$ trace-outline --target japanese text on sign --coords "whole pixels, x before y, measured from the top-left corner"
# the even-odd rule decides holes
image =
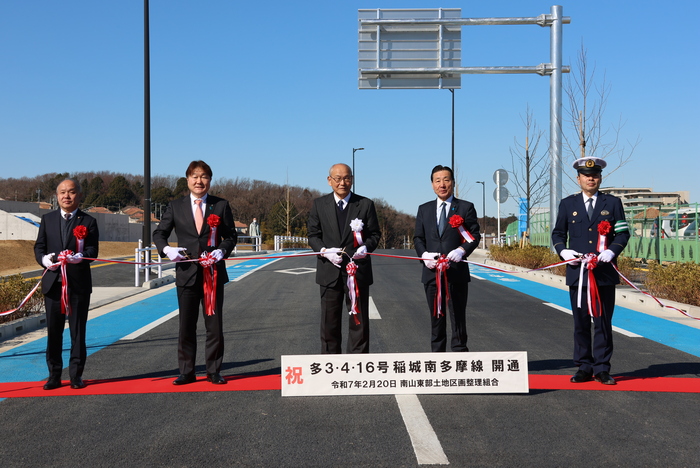
[[[343,395],[377,394],[460,393],[528,393],[527,352],[485,352],[481,353],[443,353],[316,355],[282,356],[282,396]]]

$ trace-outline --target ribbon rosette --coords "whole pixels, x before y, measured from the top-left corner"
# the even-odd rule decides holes
[[[202,266],[204,275],[203,277],[204,297],[204,308],[206,315],[210,316],[215,314],[217,281],[218,271],[215,266],[216,262],[216,258],[209,252],[203,252],[200,257],[199,264]]]
[[[211,230],[208,242],[208,246],[216,246],[217,228],[220,224],[221,220],[219,216],[214,214],[210,214],[207,219],[207,223]]]
[[[68,286],[67,263],[67,257],[74,254],[71,250],[65,250],[60,252],[58,256],[58,260],[60,264],[60,271],[62,279],[61,286],[61,313],[64,315],[70,315],[71,311],[70,303]]]
[[[364,224],[362,220],[357,217],[350,222],[350,226],[353,233],[353,243],[354,249],[364,244],[362,237],[362,231]]]
[[[439,318],[443,315],[442,310],[442,299],[443,283],[444,281],[445,297],[445,303],[446,305],[450,298],[449,291],[449,287],[446,270],[449,268],[449,261],[445,255],[440,255],[435,268],[436,274],[436,286],[437,290],[434,303],[433,315]]]
[[[76,250],[79,254],[83,252],[84,243],[84,239],[87,237],[88,233],[86,226],[82,225],[77,225],[73,230],[73,234],[76,238]]]
[[[602,252],[607,249],[607,237],[610,233],[612,229],[610,224],[606,219],[598,224],[598,232],[599,236],[598,240],[597,249],[598,252]]]
[[[600,317],[602,314],[602,305],[595,277],[593,273],[594,268],[597,266],[597,257],[594,253],[584,254],[581,261],[583,266],[580,270],[577,301],[577,307],[581,308],[581,300],[583,284],[584,270],[586,270],[588,287],[587,290],[587,306],[588,312],[591,317]]]
[[[464,220],[460,215],[455,214],[450,217],[449,222],[451,227],[459,229],[460,234],[467,243],[472,243],[475,239],[471,233],[464,228]]]
[[[353,316],[355,325],[360,325],[358,304],[359,298],[359,289],[355,277],[357,270],[357,265],[351,260],[346,266],[346,271],[348,274],[347,283],[348,291],[351,301],[350,311],[349,314]]]

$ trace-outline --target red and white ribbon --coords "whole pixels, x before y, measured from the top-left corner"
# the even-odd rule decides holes
[[[359,290],[356,279],[357,265],[351,260],[346,266],[346,272],[348,273],[347,282],[348,293],[350,298],[351,304],[349,314],[353,316],[355,325],[360,325],[359,315],[359,309],[358,305],[360,297]]]
[[[598,252],[602,252],[607,249],[607,236],[605,235],[599,234],[599,236],[597,246],[597,250]]]
[[[13,309],[0,313],[0,316],[3,316],[11,314],[22,308],[29,300],[38,289],[41,284],[41,278],[35,285],[32,289],[25,297],[17,307]],[[45,270],[45,272],[47,271],[49,270]]]
[[[459,215],[455,214],[450,217],[449,222],[450,226],[458,229],[460,234],[466,243],[470,243],[475,240],[474,236],[468,231],[464,227],[464,219]]]
[[[84,248],[84,239],[87,237],[88,233],[87,227],[83,225],[77,225],[73,230],[73,234],[76,238],[76,253],[82,253]]]
[[[436,273],[436,287],[437,289],[434,301],[434,308],[433,315],[439,318],[444,314],[442,311],[443,283],[444,281],[445,297],[445,304],[447,305],[450,299],[448,279],[446,270],[449,268],[449,261],[445,255],[440,255],[437,261],[435,269]]]
[[[61,313],[65,315],[71,315],[70,299],[68,287],[67,262],[67,256],[73,254],[73,252],[69,250],[65,250],[60,252],[58,258],[60,265],[60,270],[62,278],[61,293]]]
[[[199,262],[202,267],[204,276],[203,277],[204,299],[203,297],[205,313],[209,316],[215,315],[216,305],[216,292],[217,288],[218,272],[215,265],[217,260],[210,252],[205,252],[201,254]]]
[[[607,249],[607,237],[610,233],[612,229],[610,223],[606,220],[602,220],[598,225],[597,230],[599,235],[597,245],[597,251],[602,252]]]
[[[588,312],[591,317],[600,317],[602,314],[602,305],[596,280],[593,271],[598,262],[596,254],[590,253],[584,255],[581,261],[582,264],[580,270],[577,299],[577,307],[581,309],[584,272],[586,272],[588,285],[587,290],[587,306]]]
[[[696,320],[700,320],[700,318],[691,315],[679,308],[672,306],[667,305],[657,298],[651,294],[641,290],[636,286],[627,278],[621,273],[614,263],[613,266],[622,279],[630,286],[637,291],[651,298],[656,302],[662,307],[671,309],[676,311],[692,319]]]
[[[459,232],[467,243],[472,243],[475,239],[472,234],[468,231],[462,226],[458,226]]]
[[[361,219],[355,218],[350,222],[350,226],[353,234],[353,243],[354,249],[364,244],[362,237],[362,232],[364,225]]]

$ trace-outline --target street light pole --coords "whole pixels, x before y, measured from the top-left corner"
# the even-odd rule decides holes
[[[482,184],[482,200],[483,206],[482,210],[483,230],[483,236],[482,234],[483,242],[483,248],[486,249],[486,235],[485,230],[486,226],[485,213],[485,181],[476,181],[476,183],[481,184]]]
[[[364,148],[353,148],[352,163],[352,173],[353,177],[352,192],[356,193],[355,184],[355,152],[360,150],[364,150]]]

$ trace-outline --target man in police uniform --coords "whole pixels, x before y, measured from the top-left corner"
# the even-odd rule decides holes
[[[577,180],[583,192],[566,197],[561,201],[555,226],[552,232],[552,243],[557,253],[565,260],[577,260],[567,266],[566,283],[570,289],[571,304],[574,320],[574,362],[579,369],[570,381],[576,383],[585,382],[593,379],[606,385],[615,385],[615,381],[610,375],[610,361],[613,351],[612,319],[615,302],[615,285],[619,283],[619,275],[613,265],[627,244],[630,235],[621,200],[617,197],[599,192],[602,179],[602,169],[606,167],[606,161],[593,157],[577,159],[572,166],[578,171]],[[601,316],[591,318],[594,326],[594,335],[591,341],[591,319],[587,297],[589,291],[586,269],[581,276],[582,263],[580,257],[592,253],[597,257],[586,263],[596,264],[592,271],[597,284],[601,306]],[[599,227],[604,220],[610,224],[609,233],[601,238]]]

